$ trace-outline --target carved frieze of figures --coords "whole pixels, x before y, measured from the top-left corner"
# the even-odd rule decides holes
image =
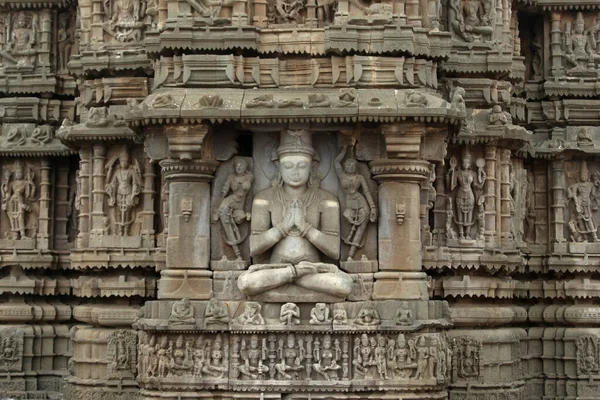
[[[597,375],[600,371],[600,338],[593,336],[581,336],[576,339],[577,354],[576,352],[577,360],[577,375]]]
[[[109,377],[116,378],[121,378],[134,377],[136,373],[137,361],[137,332],[129,330],[114,330],[107,339],[107,353],[108,367],[110,371]]]
[[[143,188],[141,171],[137,159],[131,157],[129,149],[124,146],[119,153],[110,158],[106,165],[106,186],[105,188],[109,210],[110,222],[110,233],[119,236],[127,236],[131,234],[130,229],[136,218],[136,208],[140,201],[140,194]]]
[[[2,209],[8,218],[10,229],[9,237],[12,239],[25,239],[33,236],[36,232],[31,229],[29,222],[31,214],[35,212],[35,207],[37,190],[37,186],[35,182],[35,173],[29,164],[26,164],[20,160],[17,160],[12,167],[4,166],[2,181],[0,188],[2,198]]]
[[[600,62],[600,48],[598,45],[598,32],[600,29],[600,19],[586,29],[586,23],[583,12],[578,12],[573,22],[566,22],[564,27],[562,45],[564,64],[569,73],[577,75],[590,69],[594,70]]]
[[[377,379],[381,380],[414,379],[433,379],[439,382],[447,380],[451,359],[451,353],[444,339],[436,335],[414,335],[410,336],[400,333],[396,336],[377,334],[371,335],[364,333],[354,337],[352,356],[354,379]]]
[[[493,3],[489,0],[449,0],[448,7],[448,17],[449,29],[455,37],[468,42],[490,40],[494,32],[493,26],[494,16],[494,12]]]
[[[22,68],[34,68],[36,65],[36,56],[38,52],[38,46],[39,16],[35,13],[21,11],[15,14],[9,14],[6,23],[6,44],[4,48],[0,53],[2,57],[3,63]]]
[[[140,360],[139,376],[143,379],[154,378],[170,378],[175,379],[189,377],[211,379],[223,379],[227,376],[229,360],[229,339],[224,335],[219,334],[209,337],[194,335],[185,335],[181,334],[172,336],[166,335],[161,336],[145,335],[139,344]]]
[[[5,329],[0,332],[0,371],[22,371],[24,338],[24,331],[12,328],[11,328],[9,329]]]
[[[594,216],[600,204],[600,171],[595,171],[591,180],[587,162],[583,160],[579,165],[579,172],[575,174],[576,170],[567,171],[567,175],[574,175],[568,180],[567,195],[569,202],[569,208],[570,216],[568,226],[571,241],[576,242],[598,242],[597,228],[597,224],[594,220]],[[570,166],[577,166],[576,163],[571,163]]]
[[[472,157],[468,148],[465,148],[462,155],[461,164],[459,168],[457,159],[454,155],[450,158],[448,171],[446,177],[447,185],[450,196],[447,211],[448,216],[447,225],[449,237],[453,238],[454,232],[458,232],[458,240],[472,240],[475,236],[478,240],[482,239],[484,227],[483,208],[485,199],[482,192],[487,177],[484,170],[485,160],[482,158],[477,159],[476,163],[477,171],[472,170]],[[477,225],[477,230],[472,229]]]
[[[482,343],[475,339],[467,337],[459,337],[454,340],[453,347],[454,360],[453,365],[455,375],[459,378],[466,379],[479,378],[481,371],[481,362],[480,360],[482,348]]]

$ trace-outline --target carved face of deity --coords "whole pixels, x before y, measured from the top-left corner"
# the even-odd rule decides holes
[[[357,165],[356,160],[352,159],[349,159],[345,161],[344,165],[344,169],[347,174],[355,174],[357,171]]]
[[[312,166],[312,158],[308,155],[300,153],[291,153],[280,156],[280,167],[281,175],[284,185],[294,188],[298,188],[306,186],[309,180]]]
[[[240,175],[245,173],[247,170],[247,164],[245,160],[238,160],[235,164],[235,170],[236,174]]]
[[[589,179],[589,173],[585,170],[582,169],[581,173],[580,174],[580,178],[581,182],[587,182]]]
[[[331,347],[331,338],[329,336],[325,336],[323,340],[323,347],[326,349],[330,349]]]
[[[258,337],[256,335],[252,335],[250,339],[250,347],[253,349],[257,349],[258,347]]]
[[[372,348],[373,346],[373,348],[377,346],[377,341],[375,337],[373,337],[369,339],[369,343]]]
[[[120,166],[121,164],[122,168],[127,169],[129,166],[129,158],[128,154],[124,153],[119,157]]]
[[[406,342],[405,338],[403,334],[399,334],[397,340],[398,347],[404,348],[406,346]]]
[[[469,170],[471,167],[471,158],[467,157],[464,157],[462,160],[462,168],[465,170]]]
[[[291,349],[295,347],[295,341],[294,336],[290,334],[287,338],[287,347]]]
[[[367,335],[365,334],[364,333],[361,337],[361,342],[362,346],[367,347],[369,344],[369,339]]]
[[[574,23],[574,33],[579,35],[583,34],[585,27],[585,26],[584,22],[580,20],[576,20]]]
[[[24,178],[24,174],[23,167],[19,164],[17,164],[15,168],[15,179],[17,180],[21,180]]]

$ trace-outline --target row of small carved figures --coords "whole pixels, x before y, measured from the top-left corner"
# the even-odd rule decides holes
[[[447,379],[451,369],[452,352],[445,339],[438,334],[417,334],[410,336],[401,333],[396,336],[363,334],[355,336],[351,348],[350,335],[321,335],[288,333],[242,336],[232,336],[231,341],[231,355],[229,339],[217,334],[214,338],[179,335],[175,341],[165,335],[160,338],[150,334],[139,345],[140,358],[138,368],[140,376],[148,380],[166,378],[238,379],[243,380],[297,380],[312,379],[328,381],[351,380],[350,370],[354,371],[352,379],[372,379],[381,380],[404,379],[433,379],[440,383]]]
[[[348,318],[346,310],[342,308],[334,308],[332,317],[328,305],[324,303],[317,303],[310,313],[309,325],[348,325]],[[172,325],[193,325],[197,322],[194,317],[194,308],[187,298],[173,304],[169,320]],[[262,306],[256,302],[247,302],[244,306],[244,310],[233,322],[243,325],[265,325],[265,320],[261,313]],[[231,320],[225,305],[217,300],[211,299],[205,311],[205,324],[228,324]],[[360,326],[376,326],[381,324],[381,318],[376,308],[370,302],[366,302],[359,311],[353,323]],[[300,308],[294,303],[286,303],[281,306],[280,313],[280,322],[284,325],[300,325]],[[404,326],[413,324],[414,320],[413,314],[407,303],[401,303],[395,315],[395,324]]]

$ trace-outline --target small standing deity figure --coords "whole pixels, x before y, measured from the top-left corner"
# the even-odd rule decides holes
[[[36,192],[36,186],[34,182],[34,172],[30,170],[25,174],[23,163],[20,161],[16,161],[14,169],[14,175],[9,169],[5,170],[4,177],[0,189],[2,196],[2,208],[6,213],[8,217],[13,239],[27,239],[27,234],[26,215],[32,211],[32,204],[35,200]]]
[[[490,38],[493,34],[493,30],[491,18],[492,7],[492,3],[488,0],[483,1],[479,0],[450,0],[449,4],[448,19],[452,29],[459,37],[468,42],[474,41],[476,37]]]
[[[313,366],[313,369],[327,381],[335,381],[339,379],[338,371],[343,367],[337,363],[341,358],[341,350],[338,343],[336,348],[333,348],[331,336],[327,334],[323,338],[322,348],[319,349],[315,348],[314,358],[316,362]]]
[[[57,34],[58,48],[58,72],[67,71],[67,65],[69,61],[70,56],[73,43],[73,31],[71,28],[69,19],[71,15],[67,13],[63,13],[59,15],[58,22],[58,30]]]
[[[19,12],[14,18],[12,26],[12,30],[5,50],[0,52],[3,58],[14,64],[18,67],[34,67],[37,50],[35,49],[37,32],[37,16],[31,16],[24,12]]]
[[[211,376],[215,378],[223,378],[228,370],[228,361],[226,356],[225,356],[228,352],[228,348],[227,344],[223,350],[223,340],[219,334],[215,339],[209,352],[210,356],[202,369],[202,372],[207,375]]]
[[[122,370],[128,370],[130,367],[130,358],[129,347],[127,343],[127,340],[123,331],[118,331],[115,337],[109,341],[114,347],[114,351],[112,355],[112,367],[115,371]]]
[[[578,12],[571,31],[569,24],[567,24],[564,35],[565,59],[568,68],[586,69],[600,63],[600,55],[596,53],[597,49],[597,45],[595,37],[597,29],[597,25],[590,32],[585,31],[585,21],[582,13]]]
[[[429,351],[430,350],[427,344],[426,336],[421,335],[417,340],[416,346],[417,356],[417,368],[416,373],[414,379],[426,379],[427,377],[429,361],[430,354]]]
[[[177,301],[173,303],[171,314],[169,318],[169,322],[173,325],[180,325],[195,324],[194,309],[190,302],[189,298],[185,298],[180,301]]]
[[[105,188],[106,193],[108,197],[108,206],[114,209],[113,220],[116,227],[116,234],[119,236],[127,236],[129,228],[135,220],[134,209],[139,204],[139,197],[142,187],[142,178],[139,166],[136,159],[133,164],[130,161],[130,156],[127,148],[123,148],[119,155],[112,158],[107,165],[107,179],[108,183]],[[114,166],[118,160],[118,166]]]
[[[377,338],[377,346],[375,349],[375,361],[378,375],[381,380],[385,380],[389,379],[388,372],[387,357],[387,353],[386,338],[380,335]]]
[[[239,245],[247,236],[240,234],[239,225],[245,221],[250,221],[251,217],[251,213],[246,211],[245,206],[247,195],[250,190],[254,179],[253,175],[248,169],[248,162],[244,159],[240,158],[235,161],[235,168],[234,173],[228,177],[221,191],[222,196],[224,197],[217,210],[213,215],[213,221],[221,221],[226,237],[225,242],[233,249],[238,262],[242,260],[242,256]]]
[[[579,181],[568,188],[567,193],[567,198],[574,203],[574,212],[569,223],[569,228],[571,232],[571,239],[574,241],[589,241],[598,242],[597,229],[593,220],[592,209],[593,202],[595,202],[594,209],[598,208],[598,202],[600,198],[599,192],[600,188],[590,181],[587,164],[584,160],[581,165]]]
[[[250,338],[250,343],[247,349],[246,339],[242,339],[240,354],[243,361],[243,364],[239,366],[239,372],[244,376],[253,380],[262,379],[265,373],[269,372],[269,367],[263,364],[263,361],[268,357],[266,356],[267,350],[265,344],[261,348],[258,335],[252,335]]]
[[[285,325],[300,325],[300,312],[299,308],[296,304],[292,303],[287,303],[282,305],[280,311],[280,321]]]
[[[471,169],[471,156],[469,150],[465,149],[462,158],[462,166],[460,170],[457,170],[457,159],[453,156],[450,160],[450,168],[447,175],[448,186],[453,193],[458,186],[455,196],[456,211],[454,221],[458,228],[459,239],[471,239],[470,234],[471,227],[475,222],[474,217],[475,193],[481,191],[486,181],[487,177],[483,168],[486,162],[482,159],[478,159],[476,163],[478,168],[477,173]]]
[[[328,325],[332,323],[332,319],[329,317],[330,311],[328,306],[324,303],[317,303],[313,309],[311,310],[309,324],[314,325]]]
[[[362,247],[363,236],[366,228],[369,221],[374,222],[377,220],[377,208],[373,199],[368,183],[364,176],[359,173],[356,159],[352,158],[347,159],[342,167],[342,161],[347,152],[347,148],[345,145],[335,160],[335,166],[341,188],[345,197],[345,209],[342,214],[346,220],[350,223],[351,229],[348,235],[343,241],[351,247],[348,254],[348,261],[352,261],[357,249]],[[360,193],[361,188],[363,193]]]

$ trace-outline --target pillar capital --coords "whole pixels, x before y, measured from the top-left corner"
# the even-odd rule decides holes
[[[390,181],[419,182],[427,178],[430,174],[430,164],[428,161],[415,159],[380,159],[369,163],[374,179],[380,182]]]
[[[390,124],[385,124],[381,126],[381,132],[385,139],[385,148],[388,158],[400,158],[415,159],[421,157],[421,149],[424,135],[426,129],[424,124],[420,123],[392,123]]]
[[[190,160],[203,158],[203,149],[205,139],[209,132],[209,126],[205,124],[182,124],[178,125],[170,125],[164,127],[164,133],[167,138],[168,144],[168,153],[171,158],[181,160]]]
[[[214,160],[187,160],[167,159],[160,162],[161,169],[166,180],[170,182],[209,182],[214,178],[214,174],[219,166],[219,162]]]

